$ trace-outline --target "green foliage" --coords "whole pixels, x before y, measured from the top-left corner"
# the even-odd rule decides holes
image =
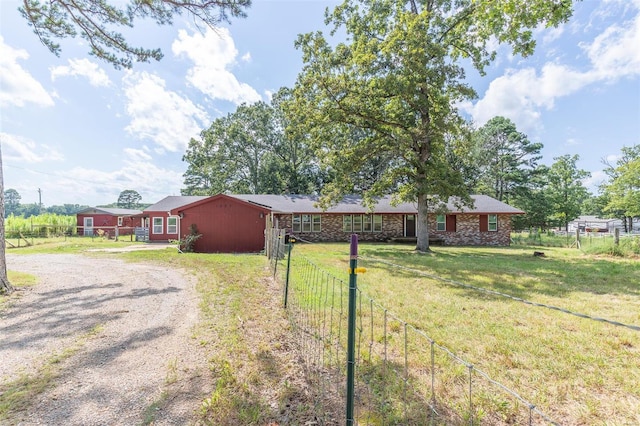
[[[190,253],[194,252],[195,246],[196,241],[202,237],[202,234],[198,233],[197,224],[191,224],[189,230],[189,234],[185,235],[180,241],[180,247],[181,251]]]
[[[540,151],[544,145],[530,142],[525,134],[517,131],[515,124],[509,119],[502,117],[494,117],[475,133],[477,166],[479,171],[478,193],[489,195],[497,199],[508,203],[519,198],[526,198],[529,194],[529,183],[536,169],[537,161],[541,159]]]
[[[623,147],[621,156],[616,163],[615,167],[611,165],[605,170],[610,177],[610,181],[604,184],[601,188],[606,196],[607,200],[605,211],[618,217],[640,217],[640,145],[635,145],[632,147]]]
[[[589,172],[577,168],[576,163],[579,159],[578,155],[566,155],[554,158],[555,161],[549,170],[548,175],[548,184],[547,191],[551,204],[553,213],[551,217],[555,219],[568,230],[568,223],[580,215],[582,204],[588,197],[588,193],[582,182],[582,180],[590,176]]]
[[[28,217],[11,215],[5,218],[4,224],[5,228],[6,238],[19,238],[21,234],[28,236],[35,235],[45,237],[56,235],[70,235],[75,233],[76,221],[76,217],[71,215],[61,215],[49,213]]]
[[[418,250],[428,251],[427,205],[436,206],[455,194],[468,202],[468,190],[463,179],[462,168],[453,166],[447,153],[456,150],[449,147],[465,130],[465,123],[453,105],[477,95],[466,82],[461,60],[470,60],[480,73],[496,56],[489,48],[494,40],[511,45],[515,53],[527,55],[534,51],[531,29],[539,25],[554,26],[567,20],[572,13],[570,1],[516,0],[505,2],[462,0],[411,1],[399,0],[346,0],[326,15],[326,23],[332,27],[331,35],[346,33],[346,42],[333,43],[320,32],[300,35],[295,45],[302,50],[304,67],[297,80],[293,99],[288,108],[289,115],[300,117],[321,162],[332,170],[336,178],[324,188],[325,204],[330,204],[358,187],[358,173],[372,164],[384,165],[377,172],[378,179],[368,188],[361,188],[367,200],[394,191],[404,200],[418,201]]]
[[[189,164],[184,175],[186,188],[182,190],[183,195],[213,195],[224,192],[241,193],[313,193],[317,191],[317,182],[321,180],[319,168],[314,164],[312,153],[301,135],[286,132],[289,122],[282,113],[281,102],[289,96],[287,89],[281,89],[274,97],[271,105],[261,102],[250,105],[240,105],[236,111],[214,121],[209,128],[201,132],[201,140],[192,139],[182,160]]]
[[[117,206],[120,208],[135,209],[139,208],[139,202],[141,201],[142,197],[137,191],[133,190],[123,190],[119,195],[117,202]]]
[[[57,40],[69,37],[74,38],[79,35],[86,40],[92,55],[110,63],[117,69],[122,67],[131,68],[133,62],[147,62],[161,59],[163,55],[160,49],[147,49],[130,45],[119,29],[134,27],[136,19],[150,19],[159,25],[171,25],[175,15],[187,14],[193,17],[195,21],[213,28],[222,22],[230,22],[230,18],[246,16],[245,9],[250,6],[252,0],[219,0],[215,1],[201,0],[137,0],[121,1],[99,0],[58,0],[54,1],[34,0],[23,0],[23,5],[19,10],[40,40],[51,52],[58,56],[62,50]]]

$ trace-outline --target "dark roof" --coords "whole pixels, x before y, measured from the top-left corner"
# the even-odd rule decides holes
[[[172,210],[210,197],[206,196],[168,196],[156,203],[148,207],[144,211],[145,213],[150,212],[168,212]]]
[[[90,207],[79,211],[75,214],[106,214],[114,216],[130,216],[137,215],[143,212],[139,210],[134,209],[112,208],[94,207]]]
[[[322,213],[322,209],[316,205],[319,199],[318,195],[283,195],[261,194],[230,194],[230,196],[254,203],[268,208],[277,213]],[[471,197],[474,202],[474,208],[460,207],[456,206],[455,199],[450,199],[446,209],[452,213],[516,214],[523,214],[524,212],[486,195],[472,195]],[[401,203],[393,205],[391,196],[386,196],[379,199],[372,212],[383,214],[388,213],[417,214],[417,203]],[[362,197],[354,195],[345,197],[340,203],[327,209],[326,212],[348,214],[371,213],[369,209],[362,204]]]

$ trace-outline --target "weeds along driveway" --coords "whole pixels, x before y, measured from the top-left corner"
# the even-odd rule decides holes
[[[7,416],[0,423],[57,425],[176,424],[189,424],[202,398],[203,381],[207,375],[205,355],[191,336],[198,319],[198,299],[195,289],[195,281],[180,271],[157,265],[128,263],[108,255],[103,258],[64,254],[28,255],[7,254],[7,269],[33,274],[38,277],[38,284],[23,291],[0,311],[0,394],[0,400],[12,403]],[[29,389],[26,397],[8,398],[16,391]]]

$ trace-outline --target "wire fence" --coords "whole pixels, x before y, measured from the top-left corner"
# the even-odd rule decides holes
[[[287,311],[307,377],[314,390],[313,401],[318,424],[399,425],[467,425],[487,424],[498,425],[538,425],[557,424],[551,417],[538,409],[535,405],[433,339],[357,289],[355,364],[355,386],[354,419],[346,419],[346,396],[348,299],[349,287],[347,282],[328,273],[304,257],[296,256],[286,259],[278,275],[278,263],[274,254],[274,275],[284,282]]]

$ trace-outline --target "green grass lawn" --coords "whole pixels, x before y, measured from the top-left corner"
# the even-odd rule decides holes
[[[361,244],[359,266],[367,267],[367,272],[358,276],[358,286],[364,294],[406,322],[536,405],[561,424],[640,424],[640,331],[582,318],[552,309],[535,306],[419,274],[418,271],[468,285],[491,290],[528,300],[640,327],[640,263],[637,258],[600,257],[590,256],[576,249],[544,247],[545,258],[534,257],[532,247],[496,248],[434,247],[434,254],[417,254],[408,245]],[[348,245],[344,244],[295,245],[293,259],[304,256],[336,277],[347,280]],[[418,371],[427,360],[419,356],[409,356],[412,370]],[[399,265],[405,268],[392,267],[387,262]]]
[[[640,263],[637,257],[626,258],[588,255],[577,249],[520,246],[505,248],[434,247],[434,254],[416,254],[409,245],[361,244],[359,265],[368,269],[358,276],[358,285],[362,292],[391,313],[536,405],[560,424],[640,424],[640,332],[531,305],[419,274],[412,270],[593,316],[640,326]],[[197,276],[203,319],[193,338],[211,350],[210,367],[217,379],[217,386],[203,403],[201,416],[205,423],[214,424],[236,412],[234,419],[248,425],[278,418],[261,397],[265,387],[277,390],[279,403],[308,415],[307,408],[289,402],[297,389],[279,387],[280,374],[274,376],[273,366],[264,364],[264,358],[274,350],[286,352],[277,340],[291,331],[282,323],[281,294],[265,292],[265,282],[270,278],[265,257],[253,255],[178,254],[174,249],[125,253],[91,253],[92,256],[120,256],[132,261],[157,262],[190,271]],[[305,257],[340,279],[348,280],[348,244],[297,244],[293,250],[293,274],[299,260]],[[118,247],[132,243],[85,239],[75,239],[13,250],[9,253],[81,253],[91,248]],[[501,423],[509,424],[509,413],[498,396],[477,392],[476,410],[485,410],[484,424],[498,424],[489,412],[503,410]],[[441,379],[441,393],[454,399],[465,391],[465,372],[462,368]],[[409,341],[410,372],[421,372],[428,364],[428,342],[413,341]],[[390,325],[389,351],[402,359],[402,326],[396,321]],[[533,250],[544,250],[546,258],[534,258]],[[13,275],[12,281],[29,281],[30,277]],[[286,262],[281,262],[278,272],[284,274]],[[402,270],[382,261],[400,265]],[[375,335],[376,346],[381,336]],[[359,367],[366,372],[369,365]]]

